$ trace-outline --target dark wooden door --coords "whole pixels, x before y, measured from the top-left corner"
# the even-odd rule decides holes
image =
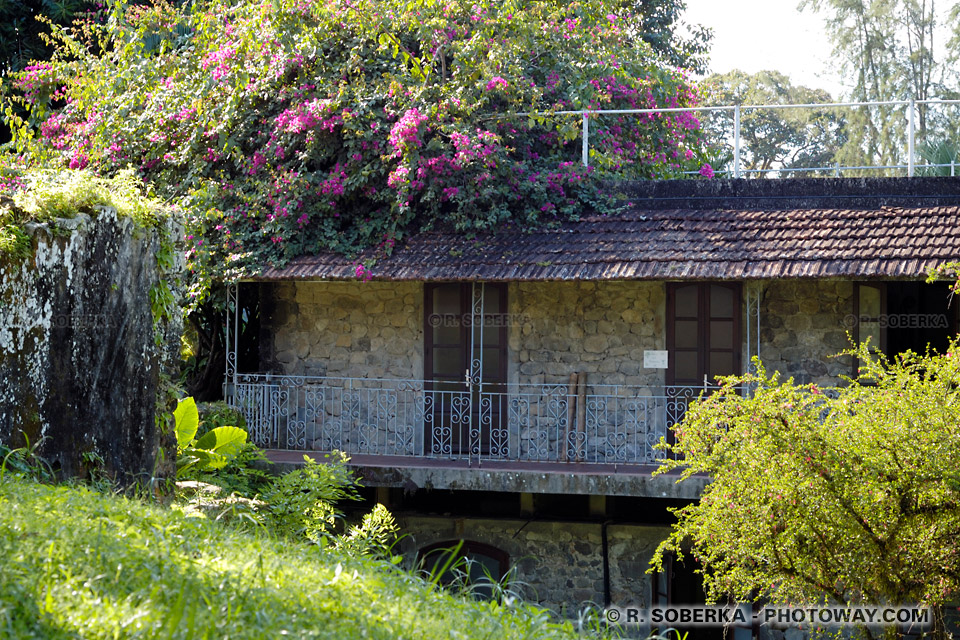
[[[432,455],[479,455],[489,452],[491,432],[505,413],[507,361],[507,299],[506,284],[458,283],[433,283],[425,285],[425,384],[427,401],[425,420],[425,450]]]

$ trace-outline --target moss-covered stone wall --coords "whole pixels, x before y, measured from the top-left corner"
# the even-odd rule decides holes
[[[149,229],[107,207],[94,214],[23,226],[31,241],[29,256],[0,256],[0,442],[11,447],[39,443],[39,452],[66,476],[82,475],[97,467],[124,482],[150,479],[171,471],[175,453],[171,426],[158,417],[158,398],[164,371],[173,360],[180,332],[179,309],[155,319],[151,293],[159,286],[178,289],[180,261],[173,257],[174,267],[162,269],[156,256],[164,247],[169,255],[175,231],[168,223]]]

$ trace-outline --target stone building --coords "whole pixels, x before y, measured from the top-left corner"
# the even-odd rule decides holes
[[[527,598],[573,617],[588,601],[600,606],[695,601],[702,596],[691,568],[676,566],[664,575],[647,574],[649,557],[673,518],[667,510],[696,499],[706,481],[650,476],[663,452],[655,446],[682,416],[687,404],[716,383],[716,376],[742,373],[757,355],[768,369],[827,387],[854,373],[850,357],[833,357],[853,340],[867,340],[889,352],[943,346],[957,331],[957,308],[944,283],[925,284],[928,270],[960,256],[960,179],[914,179],[651,182],[622,185],[623,211],[533,231],[516,228],[474,237],[439,230],[415,235],[371,266],[372,281],[357,281],[354,261],[328,254],[302,258],[241,285],[235,295],[260,299],[260,360],[256,371],[227,370],[227,391],[245,414],[255,440],[280,462],[337,449],[347,452],[375,498],[389,505],[408,534],[402,545],[411,558],[464,539],[463,551],[496,577],[513,567]]]

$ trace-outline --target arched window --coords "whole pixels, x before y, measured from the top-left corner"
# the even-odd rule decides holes
[[[462,579],[466,580],[474,596],[480,599],[492,599],[494,595],[493,583],[500,583],[509,570],[509,555],[504,551],[490,545],[474,541],[451,540],[433,544],[422,548],[418,554],[418,565],[428,574],[432,576],[443,570],[439,583],[446,585],[451,585]]]

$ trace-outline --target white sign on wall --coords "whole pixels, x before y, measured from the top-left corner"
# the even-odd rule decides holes
[[[668,366],[668,351],[664,350],[645,350],[643,364],[644,368],[649,369],[666,369]]]

